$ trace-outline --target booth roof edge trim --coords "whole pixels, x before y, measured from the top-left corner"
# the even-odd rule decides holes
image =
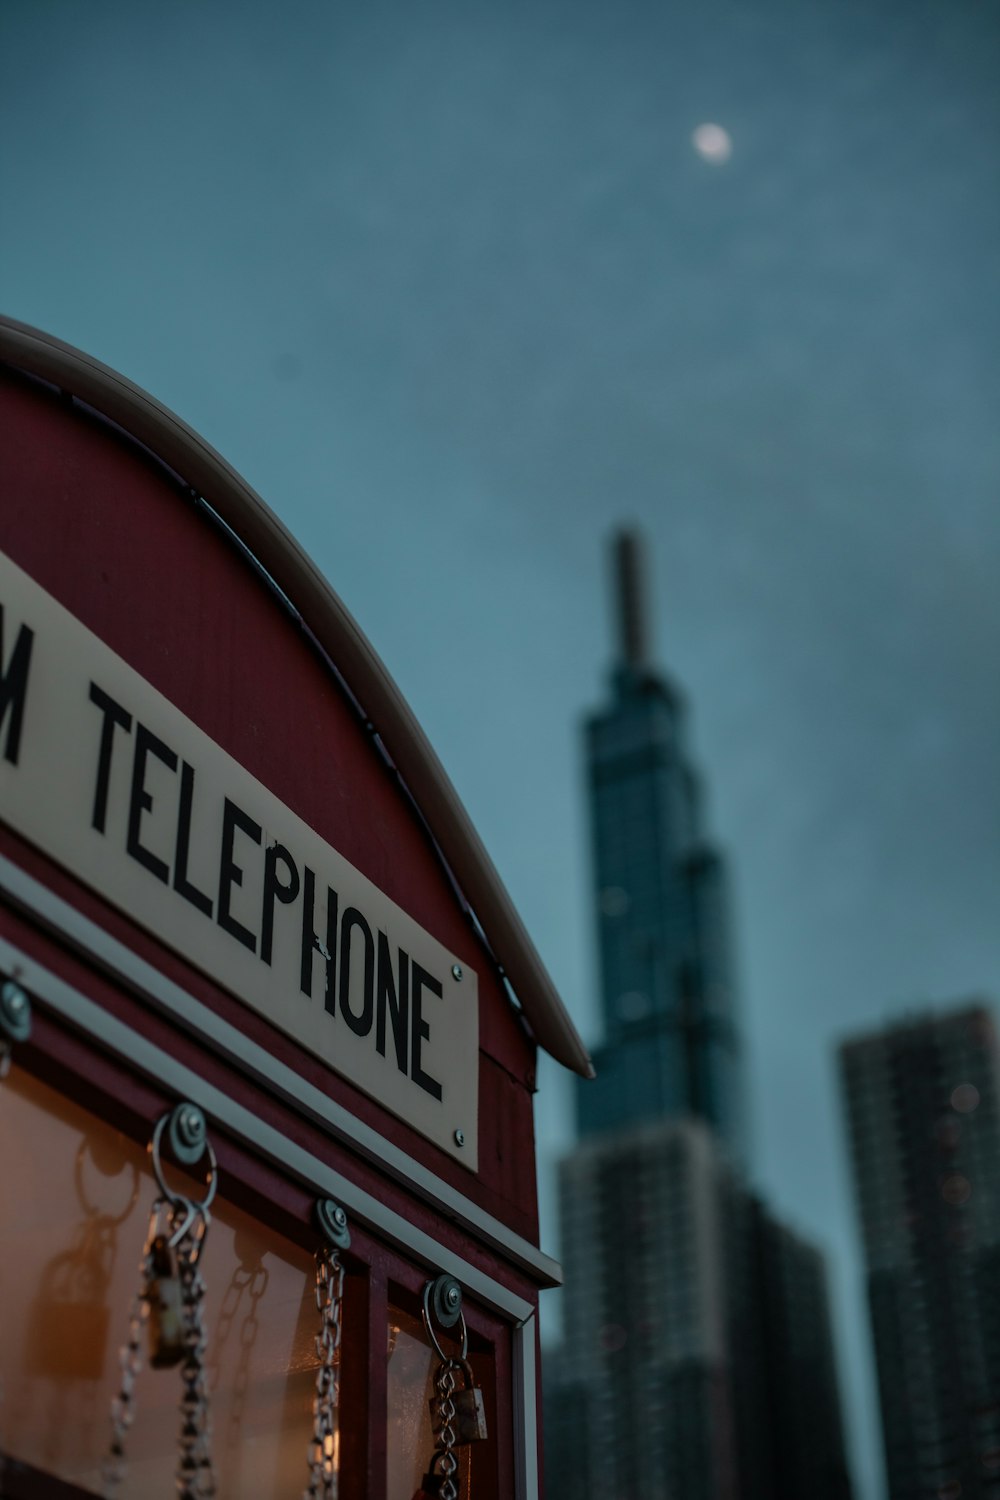
[[[205,499],[291,602],[333,661],[377,730],[501,964],[537,1043],[560,1063],[587,1079],[595,1076],[592,1061],[520,917],[443,766],[395,682],[350,612],[294,537],[260,497],[208,443],[152,396],[91,356],[31,326],[0,315],[0,361],[61,388],[104,415],[153,452]]]

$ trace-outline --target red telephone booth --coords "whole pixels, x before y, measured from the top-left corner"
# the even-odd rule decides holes
[[[420,1491],[477,1500],[539,1497],[538,1294],[560,1276],[538,1244],[532,1105],[537,1045],[582,1074],[589,1059],[436,756],[358,626],[273,514],[213,450],[154,400],[87,356],[20,324],[0,321],[0,1141],[0,1493],[11,1497],[142,1496],[195,1495],[407,1500]]]

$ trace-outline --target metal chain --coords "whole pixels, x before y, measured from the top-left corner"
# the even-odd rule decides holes
[[[133,1300],[126,1343],[120,1352],[121,1378],[118,1394],[113,1398],[111,1408],[112,1440],[102,1473],[102,1493],[105,1500],[111,1500],[124,1475],[125,1459],[125,1441],[135,1417],[134,1386],[143,1366],[142,1345],[149,1314],[148,1287],[152,1271],[152,1246],[162,1205],[159,1201],[153,1205],[146,1239],[139,1263],[139,1288]]]
[[[215,1495],[216,1489],[210,1452],[211,1428],[206,1379],[205,1357],[207,1346],[207,1332],[204,1320],[205,1283],[200,1270],[200,1258],[207,1227],[207,1214],[198,1212],[194,1225],[186,1230],[176,1246],[178,1273],[181,1284],[185,1328],[184,1333],[185,1356],[181,1365],[182,1393],[180,1402],[181,1424],[177,1478],[177,1493],[181,1500],[204,1500]]]
[[[455,1404],[452,1398],[457,1382],[456,1372],[460,1367],[456,1361],[450,1358],[439,1363],[435,1376],[435,1385],[438,1393],[435,1405],[435,1453],[431,1469],[443,1478],[439,1492],[440,1500],[458,1500],[458,1485],[457,1480],[458,1460],[454,1452],[456,1437],[454,1422],[456,1413]]]
[[[337,1438],[336,1433],[338,1398],[337,1374],[340,1360],[344,1271],[337,1250],[326,1244],[316,1252],[316,1301],[321,1320],[320,1331],[316,1338],[316,1351],[319,1358],[313,1407],[314,1425],[308,1460],[310,1481],[304,1493],[304,1500],[337,1500],[338,1488]]]
[[[135,1417],[134,1385],[143,1365],[142,1346],[144,1329],[150,1319],[153,1284],[160,1286],[160,1317],[164,1311],[163,1292],[169,1286],[174,1309],[179,1291],[181,1339],[181,1422],[176,1489],[181,1500],[206,1500],[217,1492],[210,1457],[210,1427],[205,1364],[207,1341],[203,1310],[205,1286],[200,1270],[200,1260],[210,1220],[209,1210],[218,1186],[216,1156],[207,1137],[204,1117],[199,1107],[184,1101],[158,1119],[150,1143],[153,1172],[161,1193],[153,1205],[139,1267],[139,1286],[132,1305],[127,1339],[120,1356],[122,1375],[119,1391],[111,1403],[112,1437],[109,1452],[102,1469],[103,1500],[111,1500],[124,1477],[126,1437]],[[206,1193],[200,1203],[170,1190],[165,1180],[159,1147],[167,1130],[171,1152],[180,1166],[192,1166],[207,1156]],[[162,1325],[158,1331],[157,1355],[163,1365],[177,1363],[176,1321],[171,1335],[164,1339]],[[0,993],[10,1010],[8,985]],[[171,1253],[176,1271],[168,1266]],[[160,1262],[166,1252],[167,1268]]]

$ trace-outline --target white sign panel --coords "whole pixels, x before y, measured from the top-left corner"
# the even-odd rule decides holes
[[[355,1085],[474,1171],[477,1165],[478,1004],[476,975],[464,966],[454,978],[455,957],[16,565],[0,552],[0,815],[9,825]]]

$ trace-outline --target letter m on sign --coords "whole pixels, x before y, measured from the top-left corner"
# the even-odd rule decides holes
[[[0,604],[0,745],[4,759],[17,766],[34,632],[22,623],[8,660],[4,646],[4,610]]]

